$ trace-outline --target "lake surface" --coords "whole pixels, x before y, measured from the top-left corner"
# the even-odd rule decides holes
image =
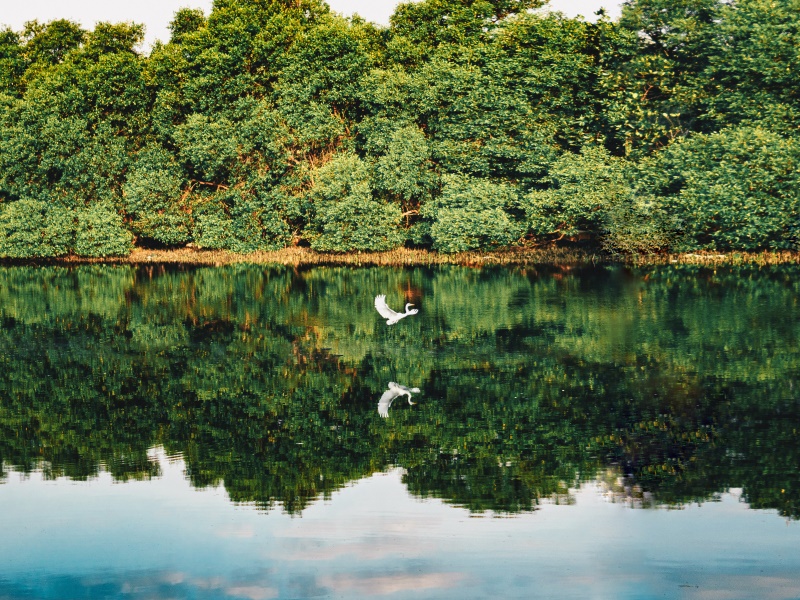
[[[800,598],[800,316],[800,267],[778,267],[415,268],[403,269],[318,267],[305,269],[240,266],[190,269],[155,266],[3,267],[0,280],[0,598],[180,598]],[[372,306],[379,293],[397,310],[412,302],[420,312],[388,327]],[[404,394],[380,414],[378,404],[392,382],[414,389],[411,405]]]

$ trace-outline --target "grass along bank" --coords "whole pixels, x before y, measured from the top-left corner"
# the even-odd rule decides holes
[[[673,264],[722,265],[756,264],[762,265],[800,263],[800,252],[700,252],[676,254],[614,255],[595,253],[579,249],[558,247],[522,248],[488,252],[466,252],[449,254],[417,249],[399,249],[383,252],[323,253],[301,247],[290,247],[275,251],[239,254],[223,250],[206,250],[191,248],[160,250],[135,248],[129,256],[113,258],[85,258],[72,256],[46,261],[50,263],[63,264],[107,263],[112,264],[188,264],[219,266],[238,263],[257,264],[276,264],[294,266],[325,265],[380,266],[420,266],[446,264],[469,266],[550,264],[555,265],[576,265],[616,263],[635,265]]]

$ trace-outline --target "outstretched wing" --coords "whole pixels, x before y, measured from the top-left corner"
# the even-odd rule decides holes
[[[397,313],[387,306],[386,301],[386,295],[379,295],[375,297],[374,305],[376,309],[383,318],[390,319],[394,319],[398,317],[400,313]]]
[[[390,389],[385,391],[381,397],[378,404],[378,412],[380,417],[387,418],[389,409],[395,398],[401,394],[395,389]]]

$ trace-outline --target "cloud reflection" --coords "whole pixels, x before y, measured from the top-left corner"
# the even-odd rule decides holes
[[[338,593],[347,592],[354,592],[360,595],[368,595],[375,596],[429,589],[445,589],[459,587],[467,578],[465,574],[456,572],[445,573],[441,573],[378,575],[380,576],[337,575],[321,578],[320,584]]]
[[[255,537],[255,532],[252,525],[246,525],[244,526],[237,526],[225,527],[218,529],[215,533],[216,536],[224,539],[247,539]]]
[[[762,600],[795,600],[800,597],[800,584],[796,578],[790,577],[755,575],[732,575],[717,579],[716,577],[707,578],[698,576],[696,585],[691,583],[694,578],[690,575],[687,579],[689,583],[681,585],[681,593],[685,598],[699,600],[743,600],[753,598],[758,598]]]
[[[13,582],[4,580],[0,574],[0,600],[47,597],[52,598],[125,598],[131,600],[168,600],[176,598],[193,598],[197,600],[217,600],[223,597],[251,600],[269,600],[279,597],[280,593],[270,580],[272,573],[268,570],[260,570],[234,577],[215,576],[207,578],[195,577],[180,571],[168,571],[152,570],[88,575],[90,576],[46,575],[32,573]]]
[[[316,540],[312,543],[299,545],[293,552],[281,554],[280,559],[290,561],[320,561],[339,560],[345,557],[361,561],[370,560],[379,560],[398,555],[408,555],[415,556],[425,551],[435,553],[437,548],[434,544],[411,539],[401,539],[394,537],[374,537],[362,542],[340,543],[327,544],[322,540]],[[277,554],[271,556],[277,559]]]
[[[274,588],[254,585],[246,586],[231,587],[226,590],[226,595],[231,596],[245,598],[249,600],[267,600],[275,598],[279,595],[278,591]]]

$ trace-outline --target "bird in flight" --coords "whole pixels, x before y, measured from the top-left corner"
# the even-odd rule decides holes
[[[396,323],[401,319],[407,316],[417,314],[419,309],[409,309],[414,304],[408,303],[406,304],[404,313],[399,313],[388,307],[385,295],[379,295],[375,297],[375,307],[381,316],[387,319],[387,325],[392,325]]]
[[[395,399],[402,395],[407,395],[409,404],[414,405],[415,403],[411,401],[411,394],[420,392],[420,388],[411,388],[389,381],[388,388],[382,395],[378,404],[378,412],[380,417],[387,418],[389,409]]]

